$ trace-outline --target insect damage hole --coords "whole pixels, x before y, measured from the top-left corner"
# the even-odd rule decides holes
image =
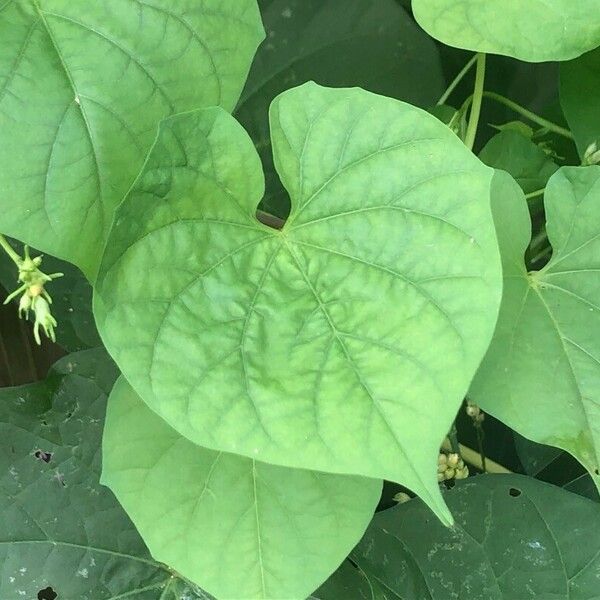
[[[37,594],[37,599],[40,600],[55,600],[58,596],[58,594],[54,591],[52,587],[48,586],[47,588],[40,590]]]
[[[44,462],[47,464],[51,462],[53,456],[53,452],[47,452],[40,449],[39,449],[34,452],[34,454],[35,458]]]
[[[510,488],[509,491],[509,495],[513,497],[518,497],[521,495],[522,491],[516,488]]]

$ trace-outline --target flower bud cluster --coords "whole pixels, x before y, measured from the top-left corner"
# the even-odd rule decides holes
[[[18,312],[20,318],[28,318],[31,310],[34,314],[34,337],[37,343],[41,345],[40,329],[42,329],[47,337],[53,341],[56,341],[55,330],[57,322],[51,313],[52,298],[45,288],[46,283],[64,275],[60,272],[48,275],[39,270],[42,263],[42,256],[31,258],[29,254],[29,248],[25,246],[23,258],[15,259],[18,269],[18,280],[22,285],[9,295],[5,301],[5,305],[20,295]]]
[[[463,479],[468,477],[469,471],[463,460],[458,453],[453,453],[447,454],[444,452],[440,452],[438,459],[438,481],[441,482],[456,479]]]

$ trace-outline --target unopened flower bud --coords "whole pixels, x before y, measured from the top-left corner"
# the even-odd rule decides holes
[[[455,474],[455,469],[453,468],[448,467],[445,472],[444,475],[445,475],[445,479],[448,480],[453,479]]]
[[[456,467],[459,463],[460,457],[457,453],[451,453],[448,457],[448,465],[452,467]]]
[[[42,327],[46,336],[54,342],[56,340],[54,328],[57,326],[57,322],[51,314],[50,310],[50,306],[45,298],[39,295],[35,300],[33,307],[35,312],[34,337],[38,345],[41,345],[41,340],[39,332],[40,327]]]
[[[28,289],[28,294],[33,298],[40,296],[43,293],[44,289],[42,285],[40,284],[33,284],[35,285],[31,285]]]
[[[394,495],[393,500],[399,504],[402,504],[407,502],[412,499],[409,495],[404,492],[398,492],[398,493]]]
[[[438,465],[446,465],[447,461],[447,455],[444,453],[440,453],[438,457]]]
[[[476,418],[481,412],[479,407],[478,406],[473,404],[469,404],[466,408],[466,412],[468,416],[472,418]]]
[[[24,318],[22,317],[28,318],[30,309],[31,311],[33,301],[30,295],[26,291],[20,299],[18,310],[19,318]]]

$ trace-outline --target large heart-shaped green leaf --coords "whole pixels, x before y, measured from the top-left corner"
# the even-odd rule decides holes
[[[400,480],[417,492],[448,520],[435,475],[438,450],[491,338],[499,304],[501,277],[497,246],[489,204],[490,171],[437,119],[412,106],[355,89],[330,89],[308,84],[279,96],[271,110],[275,163],[292,201],[291,216],[281,232],[261,224],[253,217],[264,190],[263,174],[251,140],[235,120],[219,108],[168,119],[135,187],[118,212],[99,279],[95,309],[102,337],[139,395],[177,430],[198,444],[282,465]]]
[[[107,413],[103,449],[103,480],[115,493],[137,526],[155,558],[166,563],[222,600],[243,598],[304,599],[334,571],[359,540],[372,517],[381,493],[381,481],[359,477],[336,475],[272,466],[244,457],[205,449],[190,442],[170,427],[146,406],[122,377],[111,394]]]
[[[476,51],[511,56],[521,60],[532,62],[557,61],[572,59],[600,45],[600,0],[412,0],[413,12],[420,25],[432,36],[448,45]]]
[[[361,87],[375,93],[397,98],[422,107],[433,105],[443,92],[444,82],[438,50],[434,41],[416,25],[405,9],[393,0],[258,0],[268,40],[259,48],[239,103],[234,114],[251,136],[260,155],[265,172],[267,191],[262,203],[265,210],[284,217],[289,210],[289,197],[280,182],[273,164],[268,117],[269,105],[277,95],[292,87],[313,80],[322,85],[334,87]]]
[[[48,587],[58,596],[58,600],[112,600],[125,597],[137,600],[172,600],[208,598],[151,558],[135,528],[111,492],[100,484],[100,446],[107,395],[117,375],[114,364],[103,350],[90,350],[68,356],[57,363],[45,381],[25,386],[0,390],[0,561],[2,567],[0,579],[0,599],[15,600],[53,597]]]
[[[600,48],[575,60],[560,65],[560,101],[566,118],[575,138],[581,157],[592,144],[596,144],[596,148],[600,150]]]
[[[600,166],[588,167],[563,167],[549,180],[545,197],[548,236],[553,248],[552,260],[540,271],[528,274],[522,257],[531,237],[529,214],[522,191],[506,174],[499,173],[494,179],[493,207],[504,267],[504,291],[498,324],[488,353],[472,385],[470,397],[485,409],[523,435],[535,441],[559,447],[573,454],[590,472],[600,486],[600,337]]]
[[[353,579],[367,581],[371,592],[367,595],[338,593],[343,587],[343,580],[351,577],[347,562],[314,596],[320,600],[342,600],[364,598],[387,600],[505,600],[527,599],[552,600],[594,600],[598,598],[598,574],[600,567],[600,505],[536,480],[516,475],[483,475],[460,482],[444,496],[456,517],[456,528],[441,528],[421,501],[415,500],[377,514],[361,542],[349,557],[361,575]]]
[[[90,277],[94,277],[114,210],[131,185],[154,138],[157,123],[169,114],[217,104],[231,111],[237,101],[255,51],[263,35],[256,0],[114,0],[75,2],[69,0],[21,0],[0,3],[0,38],[3,44],[0,59],[0,184],[3,195],[3,209],[0,215],[0,231],[78,265]]]

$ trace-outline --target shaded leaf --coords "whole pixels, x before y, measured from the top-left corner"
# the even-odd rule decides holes
[[[528,211],[522,192],[508,176],[500,173],[494,177],[493,207],[504,267],[504,292],[498,325],[490,348],[472,385],[470,397],[484,409],[529,439],[566,450],[577,458],[600,484],[600,405],[597,400],[600,390],[600,240],[598,233],[600,219],[600,167],[563,167],[549,180],[545,196],[548,238],[553,247],[553,257],[541,271],[528,273],[522,257],[532,235]]]
[[[234,106],[263,33],[255,0],[107,0],[82,3],[68,0],[24,0],[2,3],[0,10],[0,36],[3,46],[0,64],[0,182],[5,200],[0,218],[0,231],[78,265],[90,279],[95,276],[114,210],[132,183],[153,140],[158,122],[169,114],[219,104],[230,111]]]
[[[600,530],[600,505],[527,477],[515,475],[484,475],[458,482],[455,488],[445,494],[445,498],[456,519],[456,527],[445,529],[434,519],[426,506],[417,499],[377,514],[363,539],[350,556],[369,581],[379,585],[381,592],[341,596],[328,590],[335,589],[330,581],[318,600],[372,599],[405,600],[512,600],[519,598],[539,598],[544,600],[597,599],[600,564],[600,538],[592,533]],[[334,581],[346,576],[346,571],[339,571],[330,579]]]
[[[479,52],[505,55],[529,62],[560,61],[572,59],[600,45],[600,14],[597,0],[509,0],[413,0],[412,5],[416,20],[429,34],[447,45]]]
[[[186,440],[148,408],[121,377],[110,396],[104,438],[104,460],[103,481],[111,487],[134,521],[155,557],[166,562],[187,577],[224,600],[242,598],[303,599],[336,568],[364,533],[381,496],[381,481],[277,467],[240,456],[207,450]]]
[[[558,165],[553,161],[542,148],[520,133],[509,129],[501,132],[492,137],[479,154],[479,158],[488,166],[508,172],[519,184],[526,194],[544,188],[551,175],[558,169]]]
[[[163,566],[151,559],[139,535],[110,491],[99,484],[100,464],[100,445],[107,394],[117,374],[114,365],[103,350],[88,350],[65,358],[57,363],[47,380],[32,385],[0,389],[0,471],[2,478],[0,489],[0,562],[2,569],[0,580],[0,597],[4,600],[35,599],[39,590],[51,587],[60,599],[107,600],[126,594],[138,600],[181,600],[187,587],[189,598],[204,597],[199,594],[193,595],[188,585],[177,579]]]
[[[560,99],[564,114],[573,133],[581,157],[583,157],[589,146],[595,142],[600,149],[600,48],[575,60],[562,64],[560,70]]]
[[[276,96],[291,87],[313,80],[320,84],[335,87],[360,87],[376,93],[401,99],[419,106],[426,106],[435,102],[442,92],[444,82],[437,49],[434,42],[418,28],[402,7],[393,0],[263,0],[259,2],[268,39],[259,49],[235,115],[250,134],[259,152],[265,170],[267,194],[263,200],[264,209],[285,218],[289,210],[289,198],[278,177],[273,164],[268,118],[269,105]]]
[[[183,435],[205,447],[241,454],[276,464],[398,480],[423,496],[444,519],[449,520],[440,497],[435,472],[439,448],[491,336],[500,294],[500,267],[488,201],[490,170],[482,165],[441,122],[417,108],[359,90],[334,90],[308,84],[279,96],[271,110],[275,163],[292,199],[291,216],[281,232],[264,226],[253,217],[265,187],[259,161],[250,139],[232,117],[219,110],[201,111],[166,121],[139,182],[120,209],[103,264],[95,305],[100,330],[111,352],[140,396]]]

